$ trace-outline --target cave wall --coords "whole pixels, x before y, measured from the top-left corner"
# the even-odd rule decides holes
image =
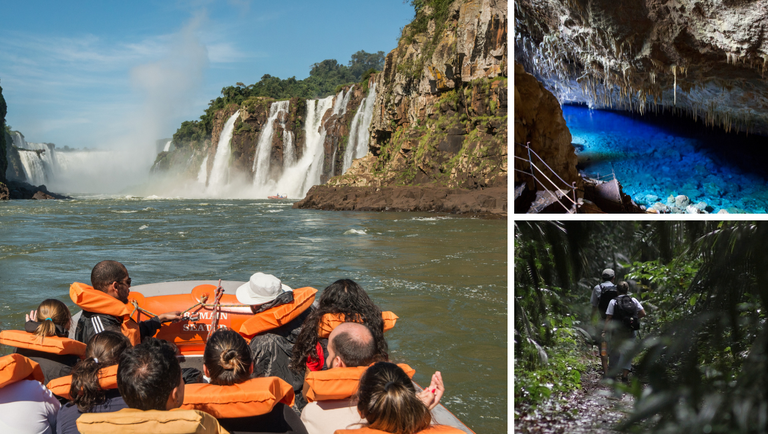
[[[731,131],[768,135],[768,17],[765,1],[741,0],[629,0],[619,2],[604,0],[517,0],[515,4],[515,59],[542,82],[560,101],[585,103],[594,108],[612,108],[639,112],[664,111],[694,118],[709,126],[716,125]]]
[[[567,187],[557,180],[557,175],[569,184],[575,183],[581,187],[581,178],[577,170],[577,156],[571,142],[572,137],[568,129],[559,103],[552,93],[530,74],[524,71],[522,65],[515,63],[514,91],[515,105],[515,156],[527,158],[527,150],[521,146],[530,143],[530,147],[552,170],[542,165],[533,154],[531,158],[544,175],[555,183],[558,188]],[[533,169],[537,178],[544,183],[543,177],[525,161],[515,159],[515,184],[526,182],[532,190],[555,189],[551,184],[535,183],[531,176],[525,175]]]

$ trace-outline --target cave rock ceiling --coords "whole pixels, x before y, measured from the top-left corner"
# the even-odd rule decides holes
[[[768,136],[768,0],[515,0],[515,59],[554,93],[560,102],[585,103],[594,108],[610,108],[644,113],[664,111],[694,118],[707,125],[718,125],[730,131]]]

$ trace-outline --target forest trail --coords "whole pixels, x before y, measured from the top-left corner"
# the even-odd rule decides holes
[[[602,372],[597,355],[593,354],[595,362],[588,367],[588,371],[582,374],[582,389],[574,391],[569,395],[549,400],[541,404],[534,410],[515,421],[515,432],[524,433],[558,434],[565,433],[585,434],[589,433],[602,434],[613,434],[618,432],[614,428],[630,412],[634,404],[634,397],[628,393],[615,392],[613,388],[602,381]]]

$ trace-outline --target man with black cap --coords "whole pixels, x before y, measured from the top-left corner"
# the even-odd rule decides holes
[[[611,300],[615,299],[618,295],[617,288],[614,282],[615,274],[613,269],[608,268],[602,271],[602,282],[594,287],[590,301],[592,308],[591,318],[595,319],[595,314],[598,310],[603,321],[606,317],[606,310]],[[609,359],[607,351],[607,345],[604,339],[601,343],[601,349],[600,356],[604,374],[608,372],[608,365]]]

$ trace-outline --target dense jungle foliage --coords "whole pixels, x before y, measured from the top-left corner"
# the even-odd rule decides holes
[[[768,430],[768,330],[765,323],[768,304],[768,261],[768,222],[727,221],[631,222],[519,222],[515,223],[514,332],[514,372],[515,416],[547,400],[558,399],[566,392],[581,387],[580,378],[586,366],[600,363],[586,350],[599,332],[590,316],[590,290],[599,283],[601,269],[614,268],[617,281],[629,281],[631,294],[640,300],[647,313],[631,354],[634,355],[632,384],[615,386],[634,395],[634,409],[617,429],[639,432],[690,433],[756,433]]]
[[[339,64],[335,59],[328,59],[312,65],[309,77],[300,81],[293,77],[282,79],[265,74],[258,83],[247,86],[241,83],[223,88],[220,96],[210,102],[208,107],[198,121],[184,121],[173,137],[173,142],[176,147],[192,146],[203,141],[211,135],[213,127],[213,119],[216,112],[233,103],[240,104],[251,99],[266,97],[276,99],[288,99],[294,97],[308,99],[325,97],[338,92],[341,86],[367,80],[371,73],[383,69],[385,56],[385,52],[369,53],[362,50],[353,54],[347,65]]]

